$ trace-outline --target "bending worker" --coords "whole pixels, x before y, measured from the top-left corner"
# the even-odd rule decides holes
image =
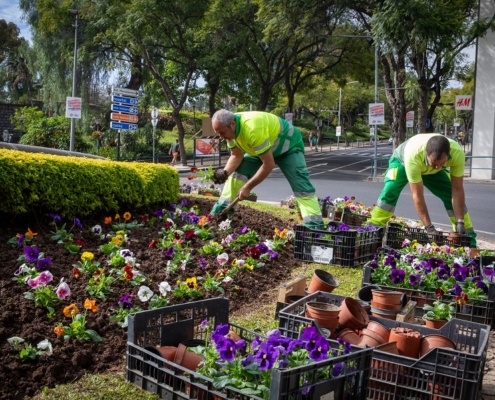
[[[471,238],[471,246],[476,246],[476,235],[465,204],[465,195],[463,185],[463,179],[465,159],[464,152],[457,142],[447,138],[440,134],[419,134],[412,137],[397,147],[389,161],[389,166],[385,174],[384,187],[368,222],[373,225],[384,226],[394,213],[397,202],[403,188],[409,182],[416,211],[430,238],[434,237],[439,234],[431,222],[424,196],[424,186],[442,201],[455,231],[461,234],[468,234]],[[450,172],[445,168],[449,168]]]
[[[222,139],[226,139],[231,154],[224,168],[216,170],[214,182],[218,184],[225,183],[221,196],[213,208],[211,214],[216,215],[224,209],[237,197],[241,200],[246,199],[251,191],[267,177],[277,164],[289,182],[297,202],[306,226],[317,226],[323,224],[322,216],[315,190],[309,179],[309,174],[304,155],[304,143],[300,131],[287,121],[272,114],[264,112],[243,112],[235,114],[227,110],[219,110],[212,116],[212,126],[215,131]]]

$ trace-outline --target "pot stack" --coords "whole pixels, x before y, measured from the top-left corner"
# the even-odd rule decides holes
[[[402,309],[406,299],[404,294],[400,292],[392,291],[388,291],[373,289],[372,291],[371,310],[371,314],[377,317],[384,318],[392,320],[396,320],[397,315]]]

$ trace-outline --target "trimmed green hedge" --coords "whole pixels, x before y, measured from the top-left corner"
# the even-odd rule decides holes
[[[178,197],[179,183],[179,175],[175,169],[165,165],[118,162],[104,160],[59,156],[0,149],[0,189],[2,193],[0,205],[0,212],[15,215],[37,210],[59,214],[65,217],[85,216],[136,208],[159,203],[175,203]]]

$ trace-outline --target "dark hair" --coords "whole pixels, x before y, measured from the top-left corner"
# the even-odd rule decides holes
[[[450,151],[450,143],[448,139],[442,135],[435,135],[428,140],[426,146],[426,154],[429,156],[433,156],[435,160],[441,159],[443,155],[449,155]]]

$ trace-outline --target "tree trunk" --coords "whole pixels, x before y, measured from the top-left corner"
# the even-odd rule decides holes
[[[172,115],[172,117],[177,126],[178,130],[179,149],[180,149],[181,164],[184,166],[187,166],[187,157],[184,144],[185,131],[180,116],[179,111],[180,113],[180,108],[173,108]]]

